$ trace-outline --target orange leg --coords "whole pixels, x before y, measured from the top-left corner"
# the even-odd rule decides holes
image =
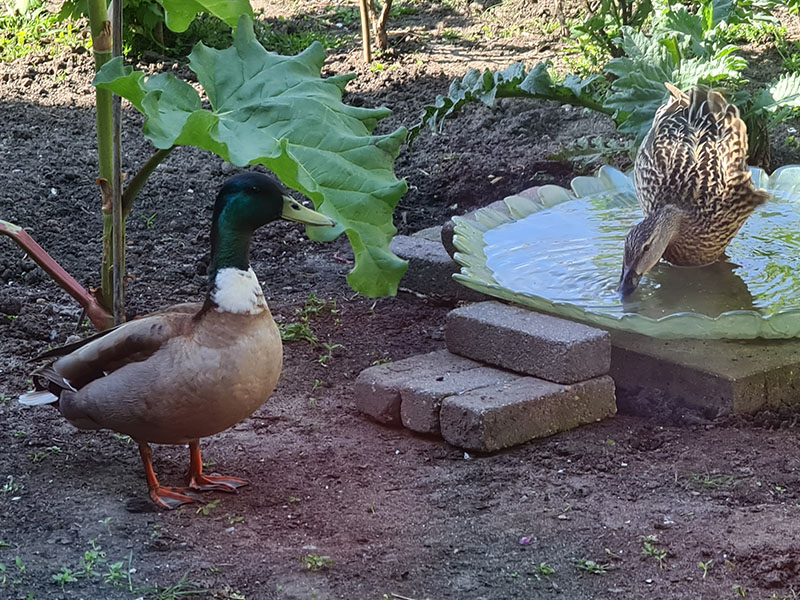
[[[164,487],[160,486],[153,469],[152,462],[152,451],[147,443],[139,443],[139,449],[144,467],[150,497],[155,504],[168,510],[173,509],[184,504],[196,502],[197,500],[190,496],[180,493],[180,489]]]
[[[203,464],[198,440],[194,440],[189,443],[190,455],[190,468],[188,476],[188,487],[193,490],[205,491],[216,490],[235,493],[237,488],[248,484],[247,480],[231,477],[208,476],[203,474]]]

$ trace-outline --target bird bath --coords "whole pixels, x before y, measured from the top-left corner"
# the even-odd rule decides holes
[[[596,177],[576,177],[571,184],[573,194],[556,185],[543,186],[537,194],[506,197],[507,212],[485,208],[474,213],[474,219],[455,217],[456,260],[463,266],[455,278],[470,288],[544,312],[612,329],[623,330],[660,338],[792,338],[800,335],[800,166],[786,166],[769,175],[760,169],[751,169],[755,186],[770,191],[771,199],[751,216],[726,250],[727,259],[706,267],[694,268],[675,267],[662,261],[643,278],[638,290],[624,302],[617,293],[625,236],[632,225],[641,218],[631,177],[615,169],[603,166]]]

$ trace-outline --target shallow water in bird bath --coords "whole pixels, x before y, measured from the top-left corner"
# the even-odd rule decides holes
[[[588,310],[615,313],[635,313],[655,319],[677,313],[688,312],[714,317],[728,311],[754,310],[765,316],[789,307],[800,307],[800,203],[791,201],[789,194],[777,190],[771,200],[756,211],[728,247],[728,260],[700,268],[676,267],[662,261],[642,279],[639,288],[630,298],[623,301],[616,290],[620,277],[625,235],[642,216],[633,193],[599,194],[564,202],[487,231],[484,236],[486,264],[500,285],[516,292],[541,296],[554,302],[572,304]]]

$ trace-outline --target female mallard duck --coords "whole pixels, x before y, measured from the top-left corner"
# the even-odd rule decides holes
[[[731,240],[754,210],[767,199],[768,193],[755,189],[746,161],[748,153],[746,127],[736,106],[729,104],[719,92],[696,86],[688,95],[666,82],[671,97],[657,111],[652,125],[639,150],[634,167],[634,179],[639,202],[646,217],[627,234],[619,289],[624,297],[635,290],[641,277],[662,258],[678,266],[703,266],[718,260]]]
[[[203,475],[198,439],[227,429],[249,416],[267,400],[277,384],[282,365],[282,341],[257,279],[249,264],[249,250],[253,231],[279,217],[311,225],[334,225],[333,221],[283,195],[278,185],[266,175],[246,172],[227,180],[217,196],[212,219],[209,290],[204,303],[180,304],[124,324],[116,328],[40,356],[60,358],[34,372],[35,390],[20,397],[21,403],[31,405],[55,403],[62,415],[80,429],[109,429],[131,436],[138,444],[152,501],[167,510],[196,500],[180,490],[160,486],[152,467],[150,444],[189,444],[190,454],[188,489],[234,491],[246,480]]]

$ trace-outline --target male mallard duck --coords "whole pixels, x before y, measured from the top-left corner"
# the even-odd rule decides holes
[[[279,217],[311,225],[334,225],[333,221],[285,196],[274,180],[259,173],[245,173],[230,178],[220,190],[213,210],[208,293],[204,303],[183,303],[124,324],[116,328],[45,354],[39,358],[61,356],[33,373],[35,390],[21,396],[20,403],[31,405],[55,403],[62,415],[80,429],[108,429],[128,435],[138,443],[152,501],[168,510],[196,500],[176,489],[160,486],[152,467],[150,444],[190,444],[189,489],[233,491],[246,483],[245,479],[204,476],[198,440],[229,428],[249,416],[267,400],[277,384],[282,366],[282,341],[257,279],[249,263],[249,250],[253,231]]]
[[[696,86],[688,95],[666,82],[671,97],[657,111],[652,125],[639,150],[634,167],[634,178],[639,202],[646,217],[627,234],[619,289],[624,297],[635,290],[641,277],[662,258],[673,264],[683,266],[702,266],[718,260],[731,240],[754,210],[768,198],[768,193],[755,189],[746,161],[748,152],[746,127],[736,106],[729,104],[719,92]]]

